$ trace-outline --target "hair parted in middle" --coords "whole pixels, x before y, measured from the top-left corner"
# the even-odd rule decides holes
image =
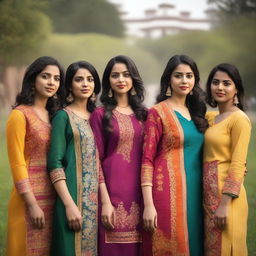
[[[196,126],[199,131],[204,132],[208,126],[208,123],[205,117],[206,111],[206,105],[204,101],[205,92],[201,89],[200,84],[200,77],[198,69],[196,64],[192,58],[186,55],[175,55],[170,58],[161,77],[160,84],[160,93],[157,97],[157,103],[158,103],[169,98],[166,94],[167,89],[172,85],[170,83],[171,79],[171,75],[178,65],[183,64],[188,65],[191,69],[195,77],[195,84],[191,94],[188,94],[186,98],[186,105],[189,110],[192,119],[195,123]]]
[[[65,103],[67,105],[71,104],[70,103],[67,99],[72,89],[72,82],[73,78],[78,70],[81,69],[86,69],[92,74],[94,81],[94,91],[95,95],[98,95],[101,89],[101,85],[99,76],[96,70],[93,65],[88,62],[84,61],[78,61],[69,65],[66,72],[65,83],[66,92]],[[92,100],[90,100],[92,96],[89,97],[87,104],[87,110],[92,113],[96,106],[94,101]]]
[[[110,84],[110,75],[114,65],[118,63],[125,64],[131,76],[133,84],[133,87],[136,92],[136,94],[131,93],[131,89],[128,93],[129,104],[134,112],[137,119],[145,122],[147,115],[147,111],[143,104],[144,96],[144,89],[143,82],[141,78],[138,70],[133,60],[126,56],[122,55],[118,55],[109,60],[104,71],[102,81],[102,93],[100,99],[105,109],[105,111],[103,119],[103,123],[106,131],[111,131],[110,121],[112,117],[112,113],[113,109],[117,106],[117,102],[115,97],[109,97],[109,91],[111,87]]]

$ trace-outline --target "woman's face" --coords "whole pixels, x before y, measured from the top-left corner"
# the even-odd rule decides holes
[[[94,90],[95,85],[93,76],[92,75],[89,70],[88,70],[84,68],[79,68],[81,69],[78,69],[74,76],[72,80],[72,86],[71,90],[74,98],[74,100],[79,99],[88,99],[92,94]]]
[[[183,64],[179,64],[174,70],[171,75],[170,79],[170,83],[172,92],[172,95],[183,96],[187,96],[192,90],[195,84],[195,78],[194,74],[189,65]]]
[[[57,91],[60,85],[60,71],[58,67],[54,65],[48,65],[36,76],[35,83],[35,92],[36,96],[47,98],[52,97]]]
[[[237,95],[237,90],[234,82],[233,81],[226,72],[218,71],[214,74],[211,84],[211,94],[214,100],[218,103],[229,103],[233,104],[233,99],[235,95],[236,93]]]
[[[129,71],[126,65],[122,63],[116,63],[113,67],[111,71],[109,81],[110,79],[110,85],[115,94],[127,94],[129,90],[133,87],[133,81]]]

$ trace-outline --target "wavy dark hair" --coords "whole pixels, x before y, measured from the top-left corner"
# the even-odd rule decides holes
[[[190,113],[191,117],[199,131],[203,132],[208,128],[208,123],[205,117],[206,111],[206,105],[204,101],[205,92],[201,89],[200,84],[200,77],[198,69],[196,64],[192,58],[188,56],[184,55],[176,55],[171,57],[167,64],[165,69],[161,77],[160,86],[160,93],[157,97],[157,103],[158,103],[167,99],[166,92],[170,85],[171,75],[178,65],[183,64],[188,65],[191,69],[195,77],[195,84],[193,90],[192,89],[193,95],[187,95],[186,100],[186,105]]]
[[[110,84],[110,76],[112,69],[115,64],[120,63],[125,64],[131,76],[134,88],[136,92],[136,95],[132,95],[130,89],[128,93],[128,98],[129,104],[134,112],[137,119],[141,121],[145,121],[147,116],[147,111],[143,104],[144,96],[144,89],[143,82],[141,78],[137,68],[134,62],[128,57],[123,55],[119,55],[114,57],[108,62],[103,74],[102,82],[102,86],[103,90],[100,99],[105,109],[103,120],[103,124],[106,131],[111,131],[111,126],[110,122],[112,117],[112,113],[113,109],[117,106],[117,102],[115,97],[109,97],[108,94],[111,87]]]
[[[242,81],[240,74],[238,70],[234,65],[226,63],[221,63],[213,68],[210,73],[207,80],[206,87],[206,102],[212,107],[216,107],[217,103],[213,98],[211,94],[211,84],[214,76],[217,71],[225,72],[232,80],[234,83],[237,90],[237,95],[239,103],[236,107],[239,107],[243,112],[245,108],[244,103],[244,89]]]
[[[56,93],[58,98],[50,97],[47,102],[46,107],[49,114],[50,118],[52,118],[54,114],[58,109],[62,108],[64,102],[63,101],[65,96],[64,79],[64,70],[57,60],[51,57],[47,56],[43,56],[38,58],[32,63],[26,69],[22,84],[22,88],[20,93],[16,97],[16,101],[13,107],[14,108],[20,105],[30,105],[30,106],[34,104],[35,95],[34,90],[35,86],[35,82],[37,75],[41,73],[45,68],[46,66],[50,65],[57,66],[59,70],[60,74],[60,85],[58,90]]]
[[[86,69],[92,74],[94,81],[94,91],[95,95],[98,95],[100,91],[101,87],[100,79],[98,74],[96,70],[93,65],[88,62],[84,61],[79,61],[77,62],[71,63],[67,69],[66,73],[65,84],[66,94],[65,101],[65,105],[68,105],[72,103],[68,101],[67,98],[72,90],[72,82],[73,78],[78,70],[81,69]],[[90,100],[92,96],[90,96],[87,102],[87,110],[92,113],[96,106],[94,101]]]

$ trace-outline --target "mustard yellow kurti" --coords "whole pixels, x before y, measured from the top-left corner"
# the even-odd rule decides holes
[[[206,115],[209,122],[209,127],[205,134],[204,157],[204,175],[203,179],[204,193],[205,229],[205,256],[246,256],[247,252],[246,239],[247,227],[248,207],[246,193],[243,183],[244,179],[247,151],[250,138],[251,124],[249,119],[243,111],[238,110],[219,123],[215,123],[215,118],[218,112],[211,112]],[[222,231],[216,227],[216,221],[214,217],[214,213],[219,204],[222,194],[228,194],[233,198],[228,207],[227,227]]]
[[[19,106],[12,111],[7,122],[7,143],[8,153],[14,186],[9,203],[8,214],[7,256],[45,256],[49,255],[51,236],[53,206],[55,198],[54,193],[46,168],[46,158],[50,137],[51,126],[39,118],[30,106]],[[21,194],[27,192],[33,192],[37,201],[45,216],[45,227],[42,229],[36,229],[34,228],[28,215],[27,209]]]

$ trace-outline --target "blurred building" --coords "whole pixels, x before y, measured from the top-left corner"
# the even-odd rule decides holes
[[[183,31],[194,30],[209,30],[212,25],[212,20],[209,18],[195,18],[191,17],[191,13],[187,11],[178,11],[174,5],[167,3],[161,3],[154,9],[148,9],[144,11],[144,16],[137,18],[131,18],[127,17],[127,12],[122,11],[122,5],[116,5],[119,9],[121,17],[125,25],[126,29],[126,35],[129,36],[156,38],[171,34],[176,34]]]

